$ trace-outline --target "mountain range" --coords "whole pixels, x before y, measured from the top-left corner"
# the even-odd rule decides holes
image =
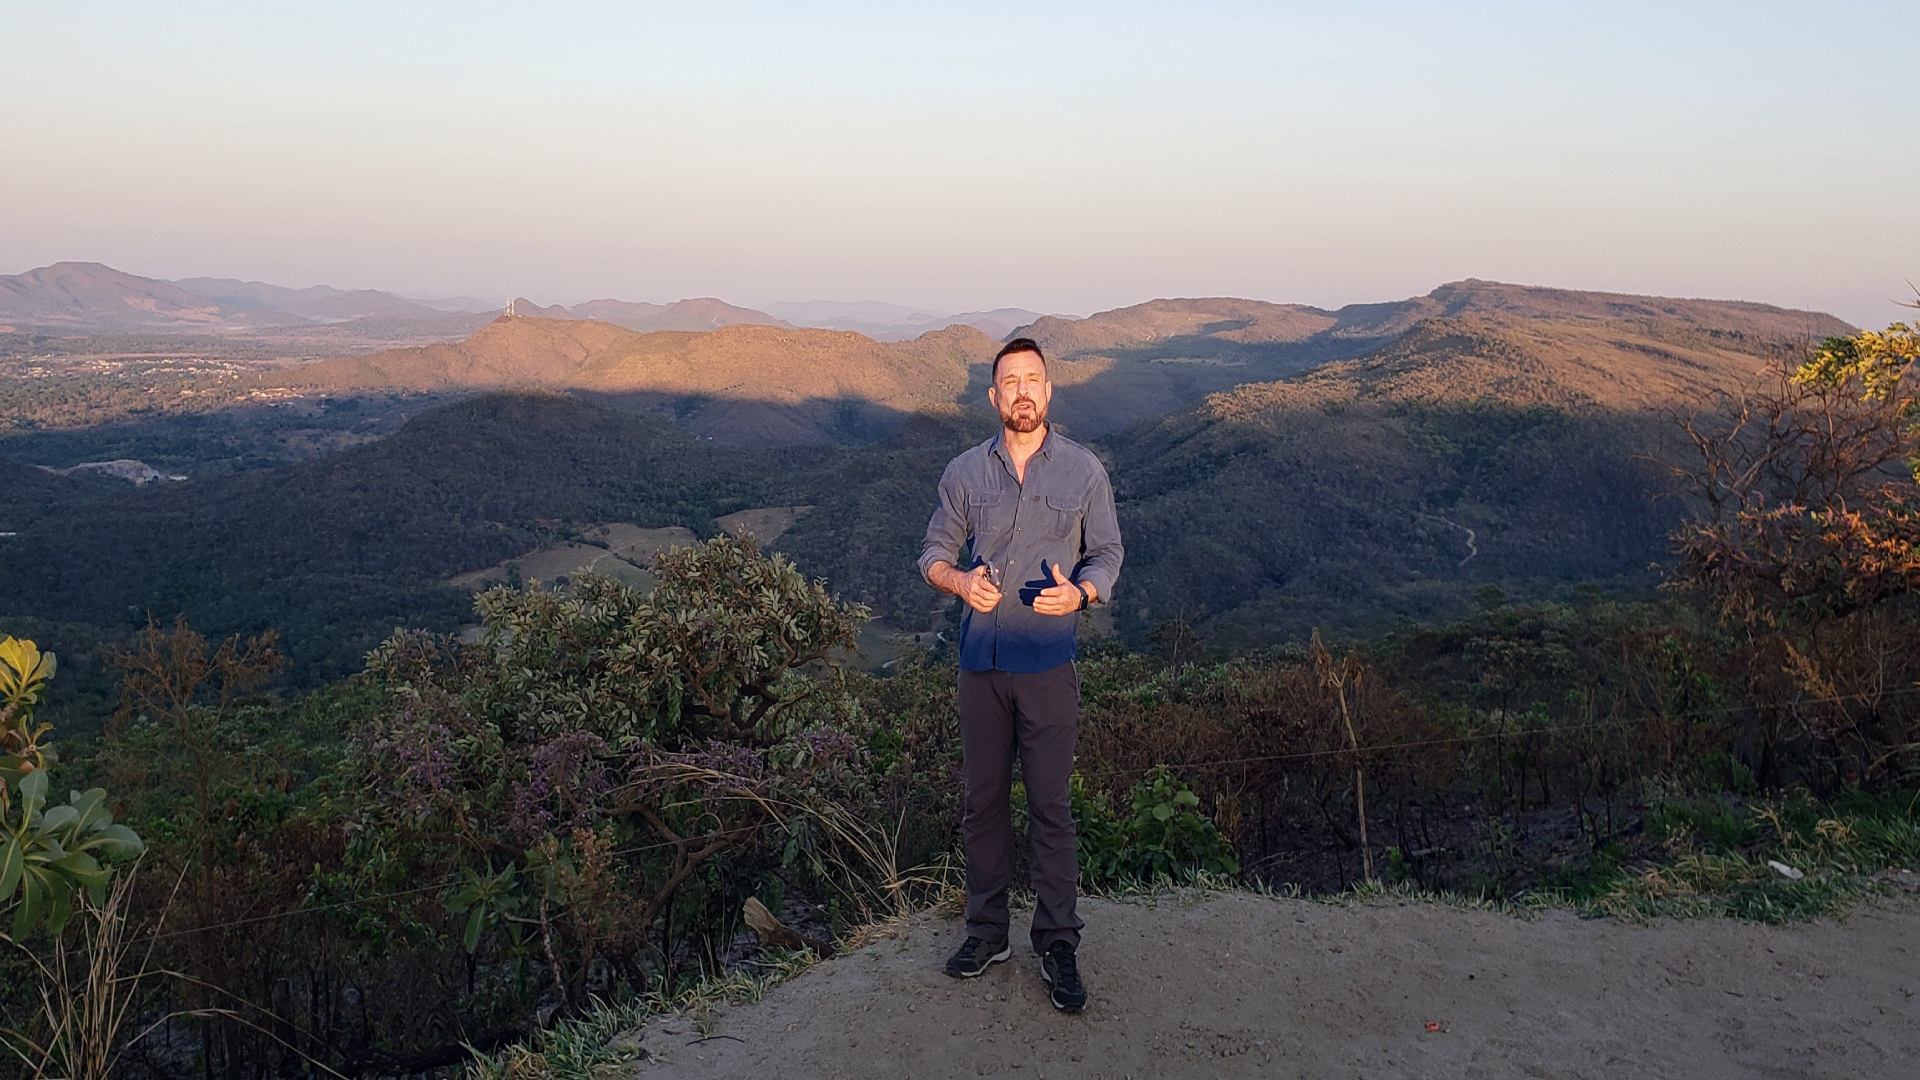
[[[881,341],[904,340],[931,331],[955,325],[969,326],[997,339],[1006,339],[1016,328],[1041,318],[1041,313],[1013,307],[949,314],[874,301],[854,302],[812,301],[808,302],[782,302],[766,305],[767,313],[799,326],[855,331]]]
[[[334,452],[224,476],[197,473],[191,454],[223,452],[219,413],[142,419],[104,440],[86,431],[34,432],[0,441],[0,474],[19,497],[0,507],[9,571],[20,583],[0,614],[101,625],[179,610],[216,633],[281,626],[297,654],[337,675],[392,625],[452,625],[465,605],[443,582],[614,521],[711,533],[720,517],[758,506],[814,505],[774,545],[899,629],[926,630],[951,617],[913,570],[930,494],[948,458],[995,429],[981,397],[997,338],[962,325],[891,343],[844,331],[740,323],[708,331],[634,331],[596,320],[501,316],[461,342],[390,350],[223,380],[241,402],[263,399],[355,423],[363,399],[418,410],[393,435],[374,431]],[[1140,644],[1169,616],[1191,621],[1218,646],[1259,647],[1309,632],[1363,632],[1389,619],[1457,616],[1489,585],[1515,596],[1568,596],[1577,584],[1644,596],[1684,504],[1656,498],[1668,481],[1656,464],[1666,408],[1708,391],[1734,388],[1771,360],[1848,326],[1832,316],[1738,302],[1660,299],[1461,281],[1408,300],[1328,310],[1231,298],[1165,299],[1072,320],[1044,316],[1015,329],[1040,339],[1052,358],[1057,421],[1108,462],[1127,539],[1128,564],[1111,610],[1121,634]],[[27,465],[72,466],[94,442],[194,480],[142,488],[82,472],[59,476]]]
[[[874,301],[846,302],[819,301],[799,303],[779,302],[758,310],[707,297],[685,299],[666,305],[602,299],[576,304],[542,306],[520,297],[509,306],[514,315],[567,320],[595,320],[637,331],[706,331],[734,325],[756,325],[851,331],[880,342],[904,341],[953,326],[968,326],[996,339],[1007,337],[1015,328],[1042,317],[1039,313],[1019,308],[945,314]]]
[[[0,276],[0,320],[31,328],[74,329],[128,329],[160,326],[201,329],[222,325],[241,313],[223,310],[220,305],[173,283],[131,275],[96,263],[61,262],[15,275]]]
[[[557,320],[594,320],[641,332],[662,331],[705,331],[733,325],[766,325],[787,327],[793,325],[764,312],[742,307],[709,297],[685,299],[666,305],[605,299],[594,300],[571,306],[557,304],[543,307],[523,298],[517,298],[508,306],[511,314]]]
[[[522,317],[502,316],[463,342],[392,350],[248,376],[246,386],[348,395],[367,391],[429,393],[505,389],[582,390],[615,397],[623,404],[678,419],[698,437],[751,446],[870,441],[913,412],[955,407],[973,373],[991,359],[999,343],[970,327],[949,327],[906,342],[881,343],[853,332],[745,324],[728,325],[708,332],[660,331],[641,333],[598,321]]]
[[[418,340],[445,337],[437,318],[500,310],[503,304],[473,297],[414,298],[372,289],[344,290],[322,285],[298,289],[239,279],[200,277],[171,281],[137,276],[94,262],[61,262],[13,275],[0,275],[0,323],[18,331],[49,333],[246,330],[379,319],[406,320]],[[900,341],[953,325],[968,325],[998,339],[1017,326],[1040,317],[1038,313],[1016,308],[948,314],[873,301],[781,303],[762,311],[707,297],[660,304],[609,299],[543,306],[521,297],[510,302],[515,314],[555,319],[602,321],[638,331],[703,331],[736,324],[809,327],[857,331],[878,341]]]
[[[0,278],[0,320],[18,329],[48,332],[119,332],[141,330],[205,330],[339,322],[375,318],[428,320],[470,310],[466,300],[422,303],[377,290],[340,290],[325,286],[296,289],[234,279],[198,278],[168,281],[137,276],[95,262],[63,262]]]
[[[215,305],[228,315],[278,321],[293,316],[303,320],[330,322],[373,317],[428,317],[443,309],[409,300],[391,293],[368,289],[345,291],[322,285],[303,289],[291,289],[255,281],[214,278],[188,278],[171,283]]]
[[[1048,315],[1008,332],[1035,337],[1047,352],[1056,389],[1054,415],[1067,429],[1090,437],[1112,434],[1237,387],[1267,383],[1266,393],[1305,403],[1334,396],[1648,408],[1702,389],[1727,389],[1751,372],[1758,356],[1785,343],[1847,332],[1847,324],[1826,315],[1738,302],[1680,300],[1581,293],[1468,280],[1399,302],[1324,309],[1231,298],[1165,299],[1070,320]],[[966,325],[950,325],[907,341],[881,342],[854,332],[737,322],[706,332],[628,329],[582,315],[516,303],[515,310],[541,314],[502,316],[463,342],[396,349],[251,376],[249,385],[343,394],[361,391],[450,392],[527,388],[597,392],[679,419],[699,437],[746,446],[873,440],[911,413],[981,402],[996,339]],[[686,301],[637,313],[634,321],[663,320],[680,310],[737,311],[715,301]]]

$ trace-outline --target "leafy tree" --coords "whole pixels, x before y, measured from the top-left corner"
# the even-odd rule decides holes
[[[162,726],[185,753],[192,782],[195,832],[202,866],[214,864],[214,790],[224,762],[217,735],[243,694],[260,686],[285,665],[273,630],[244,640],[236,634],[214,647],[180,615],[169,631],[150,621],[127,648],[112,651],[111,662],[121,673],[121,702],[111,727],[116,732],[137,721]]]

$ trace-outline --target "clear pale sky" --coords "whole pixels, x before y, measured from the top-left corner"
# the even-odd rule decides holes
[[[4,3],[0,9],[0,274],[63,259],[91,259],[155,277],[225,276],[428,294],[524,295],[542,302],[716,295],[738,302],[872,298],[948,311],[1013,305],[1080,314],[1160,296],[1233,295],[1328,305],[1406,297],[1460,277],[1821,307],[1862,325],[1898,319],[1920,276],[1920,94],[1911,69],[1916,10],[1898,4],[774,4]]]

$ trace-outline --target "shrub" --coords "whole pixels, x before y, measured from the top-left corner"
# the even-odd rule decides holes
[[[1814,756],[1830,767],[1814,781],[1829,791],[1850,776],[1881,782],[1920,773],[1920,718],[1908,710],[1881,707],[1882,688],[1911,680],[1916,644],[1914,606],[1920,591],[1920,382],[1910,377],[1920,356],[1920,328],[1898,322],[1886,330],[1827,340],[1794,365],[1783,365],[1759,383],[1682,419],[1698,458],[1673,467],[1698,497],[1703,514],[1674,533],[1679,579],[1708,599],[1722,619],[1748,639],[1747,660],[1771,697],[1793,701],[1800,728],[1768,743],[1790,738],[1815,744]]]
[[[41,653],[32,641],[0,637],[0,904],[13,909],[12,936],[17,939],[40,927],[58,935],[73,912],[75,892],[84,889],[96,905],[103,903],[111,871],[101,860],[135,856],[142,850],[141,840],[126,826],[115,823],[104,805],[106,792],[99,788],[70,793],[67,803],[48,806],[49,768],[58,759],[47,738],[51,725],[35,722],[34,711],[57,666],[53,653]]]
[[[774,871],[806,869],[849,826],[830,796],[860,757],[849,698],[831,676],[867,612],[835,600],[781,557],[764,555],[750,542],[721,537],[659,556],[651,593],[589,574],[576,577],[565,594],[497,588],[477,599],[484,632],[474,644],[426,633],[399,632],[369,660],[369,672],[386,687],[387,703],[356,726],[357,767],[367,779],[378,830],[357,840],[364,865],[462,870],[462,882],[447,897],[445,936],[474,951],[543,961],[560,1006],[584,1006],[596,970],[608,970],[638,993],[687,954],[696,959],[716,955],[744,895]]]
[[[1161,880],[1188,881],[1201,872],[1219,875],[1236,875],[1240,869],[1230,841],[1220,833],[1213,822],[1198,812],[1200,800],[1190,787],[1166,770],[1161,768],[1134,786],[1131,802],[1132,816],[1118,821],[1102,796],[1088,794],[1078,773],[1071,780],[1072,807],[1078,832],[1081,869],[1087,883],[1096,887]]]

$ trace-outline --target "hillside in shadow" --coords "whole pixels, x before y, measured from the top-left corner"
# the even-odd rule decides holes
[[[1394,303],[1353,305],[1333,311],[1231,298],[1157,300],[1076,320],[1046,317],[1014,332],[1037,337],[1051,356],[1056,418],[1084,436],[1110,436],[1240,385],[1289,379],[1328,364],[1362,360],[1390,367],[1398,357],[1446,348],[1464,355],[1497,351],[1484,341],[1448,345],[1449,335],[1508,336],[1522,352],[1593,369],[1597,379],[1570,382],[1568,392],[1600,404],[1618,404],[1603,382],[1611,373],[1669,364],[1674,374],[1641,373],[1633,378],[1722,385],[1732,357],[1748,357],[1848,328],[1829,316],[1747,303],[1634,297],[1465,281]],[[396,349],[244,376],[237,388],[256,393],[312,395],[463,393],[522,388],[591,391],[616,404],[675,421],[701,439],[746,446],[872,443],[911,414],[982,403],[996,341],[968,325],[949,326],[906,341],[880,342],[854,332],[736,323],[705,332],[654,329],[643,333],[582,315],[634,317],[601,306],[568,310],[565,318],[499,317],[464,341]],[[1441,397],[1473,396],[1480,389],[1461,380],[1531,377],[1524,371],[1493,373],[1480,371],[1445,372],[1429,389]]]
[[[15,463],[0,462],[11,496],[1,518],[9,580],[5,614],[124,628],[181,613],[213,632],[282,629],[304,676],[334,678],[358,669],[361,656],[396,625],[453,626],[465,615],[469,596],[442,583],[451,575],[484,567],[568,534],[573,523],[628,522],[647,527],[686,524],[710,534],[714,516],[785,500],[820,452],[787,450],[778,458],[693,440],[666,422],[558,395],[514,394],[477,397],[427,411],[388,438],[296,465],[142,488],[99,477],[57,475]]]
[[[214,633],[281,627],[308,680],[345,674],[393,625],[455,625],[469,601],[444,582],[615,522],[712,534],[716,517],[755,507],[814,505],[775,545],[901,630],[931,630],[956,615],[919,580],[914,564],[937,478],[949,458],[996,429],[986,410],[956,403],[977,393],[996,342],[963,326],[888,345],[847,332],[739,325],[708,333],[637,333],[591,321],[518,318],[496,321],[468,341],[330,361],[257,379],[300,396],[288,408],[393,394],[388,431],[340,418],[341,449],[282,465],[138,488],[102,476],[56,476],[22,462],[1,464],[14,495],[0,512],[11,589],[0,614],[90,625],[109,635],[180,612]],[[1836,319],[1751,305],[1566,294],[1468,282],[1410,302],[1331,312],[1241,301],[1167,301],[1068,324],[1055,344],[1056,421],[1108,461],[1129,553],[1114,611],[1120,631],[1138,644],[1170,617],[1197,624],[1219,644],[1253,646],[1324,628],[1357,631],[1394,619],[1459,615],[1488,584],[1515,596],[1557,595],[1583,584],[1632,593],[1649,589],[1682,505],[1657,500],[1666,483],[1654,461],[1667,407],[1734,386],[1800,337],[1838,328]],[[1345,349],[1390,333],[1387,343],[1283,377],[1207,392],[1211,378],[1241,378],[1301,348]],[[1205,348],[1240,365],[1161,361]],[[133,452],[138,444],[91,436],[87,445]]]
[[[1458,617],[1478,590],[1491,584],[1515,596],[1551,596],[1583,583],[1626,594],[1650,590],[1685,505],[1660,498],[1672,485],[1660,461],[1672,411],[1715,392],[1734,390],[1792,343],[1784,334],[1797,325],[1837,331],[1836,321],[1739,305],[1676,303],[1667,307],[1595,301],[1580,310],[1530,301],[1534,290],[1448,288],[1437,292],[1453,314],[1427,316],[1386,346],[1361,357],[1330,362],[1289,380],[1245,385],[1106,441],[1129,535],[1130,590],[1115,603],[1120,628],[1137,639],[1169,616],[1199,622],[1219,641],[1249,644],[1298,636],[1318,627],[1357,632],[1392,618]]]
[[[1221,645],[1252,646],[1305,635],[1316,627],[1356,633],[1396,619],[1457,617],[1488,584],[1517,597],[1559,596],[1582,584],[1635,595],[1651,589],[1684,505],[1659,498],[1671,485],[1658,460],[1670,410],[1714,392],[1732,390],[1807,335],[1845,329],[1830,317],[1744,304],[1571,294],[1468,282],[1404,304],[1343,309],[1333,315],[1243,301],[1164,301],[1072,323],[1037,322],[1034,333],[1058,330],[1055,382],[1077,379],[1075,365],[1106,365],[1059,388],[1054,411],[1063,429],[1103,454],[1113,478],[1129,555],[1114,608],[1120,631],[1137,644],[1169,617],[1194,622]],[[894,506],[924,504],[951,448],[991,435],[984,420],[937,443],[892,442],[886,468],[826,494],[824,512],[797,526],[782,543],[809,554],[837,583],[903,625],[915,625],[928,594],[910,566],[925,510],[891,521]],[[1141,372],[1218,372],[1225,365],[1165,364],[1138,354],[1202,350],[1256,364],[1381,332],[1392,338],[1359,356],[1324,361],[1290,378],[1239,385],[1120,431],[1088,421],[1136,399]],[[892,536],[891,557],[864,554],[880,536]],[[1093,348],[1137,359],[1102,359]],[[1207,385],[1197,376],[1181,392]]]

